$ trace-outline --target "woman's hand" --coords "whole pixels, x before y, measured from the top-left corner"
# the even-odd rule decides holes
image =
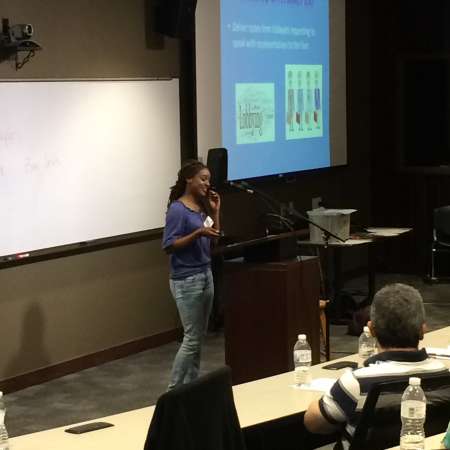
[[[219,210],[220,210],[221,200],[219,195],[217,192],[210,190],[208,194],[208,201],[210,209],[213,214],[218,214]]]
[[[198,235],[212,238],[216,238],[220,237],[220,232],[216,229],[212,227],[202,227],[197,230]]]
[[[191,244],[193,241],[202,236],[208,237],[214,240],[220,237],[220,232],[216,228],[210,227],[202,227],[197,229],[188,235],[181,237],[174,241],[170,247],[166,248],[166,252],[169,254],[174,252],[187,246]]]

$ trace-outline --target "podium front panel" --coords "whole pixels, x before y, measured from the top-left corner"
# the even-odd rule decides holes
[[[302,257],[301,261],[296,259],[287,261],[264,263],[247,263],[241,260],[225,261],[223,290],[225,305],[225,361],[232,369],[233,383],[237,384],[293,370],[293,348],[299,334],[303,333],[307,335],[312,351],[313,364],[320,362],[320,329],[319,306],[320,284],[318,261],[316,257]]]

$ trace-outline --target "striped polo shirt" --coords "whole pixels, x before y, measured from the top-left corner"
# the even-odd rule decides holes
[[[378,383],[404,379],[414,376],[423,377],[429,375],[436,375],[448,373],[446,366],[440,361],[428,357],[425,349],[414,351],[389,351],[374,355],[364,362],[364,367],[353,371],[347,371],[338,379],[329,392],[320,399],[319,404],[321,413],[326,420],[335,426],[346,424],[343,434],[344,438],[343,443],[344,448],[348,448],[368,393],[373,385]]]

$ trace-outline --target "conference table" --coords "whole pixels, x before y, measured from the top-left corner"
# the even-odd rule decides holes
[[[436,436],[427,437],[425,441],[425,450],[434,450],[445,449],[444,444],[442,443],[445,433],[440,433],[442,434],[434,435]],[[400,450],[399,446],[391,448],[387,450]]]
[[[11,450],[80,450],[97,450],[101,449],[116,450],[142,450],[155,406],[147,407],[100,418],[95,421],[104,421],[112,423],[113,427],[103,429],[79,435],[73,435],[63,431],[74,424],[16,437],[10,439]],[[294,376],[293,371],[282,374],[234,386],[233,391],[235,403],[241,426],[243,429],[260,425],[299,414],[307,409],[308,405],[321,397],[322,392],[302,389],[293,386]],[[421,347],[447,347],[450,342],[450,326],[442,329],[427,333],[421,343]],[[311,367],[311,372],[313,379],[336,379],[347,369],[335,370],[329,370],[322,368],[330,362],[326,362]],[[356,361],[360,366],[363,360],[355,354],[334,361]],[[450,359],[441,360],[450,368]]]

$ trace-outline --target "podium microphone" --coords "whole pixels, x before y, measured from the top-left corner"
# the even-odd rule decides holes
[[[240,182],[237,182],[229,181],[228,184],[233,187],[237,189],[245,192],[251,195],[255,194],[255,191],[252,189],[245,186],[244,183]]]

